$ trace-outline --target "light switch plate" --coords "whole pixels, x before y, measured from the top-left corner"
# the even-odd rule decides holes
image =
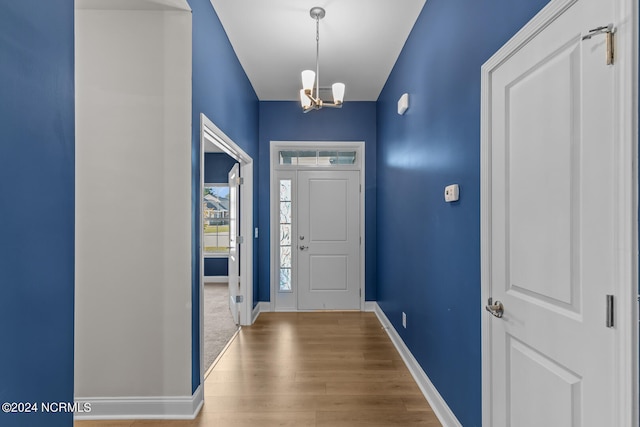
[[[453,185],[446,186],[445,189],[444,193],[445,201],[447,202],[451,202],[458,201],[459,199],[459,188],[458,184],[451,184]]]

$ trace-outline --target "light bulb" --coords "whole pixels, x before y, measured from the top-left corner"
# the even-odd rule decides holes
[[[314,85],[315,76],[315,72],[311,70],[304,70],[302,73],[302,85],[303,89],[309,93],[311,93],[313,89]]]
[[[345,88],[345,84],[343,83],[334,83],[332,86],[333,97],[335,105],[336,104],[342,104],[344,99]]]
[[[305,91],[306,90],[302,89],[300,91],[300,99],[303,109],[309,108],[311,105],[311,101],[307,95],[306,96]]]

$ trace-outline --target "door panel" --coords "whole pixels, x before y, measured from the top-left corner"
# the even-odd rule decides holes
[[[349,272],[348,265],[349,260],[347,255],[325,255],[319,254],[317,255],[310,255],[309,264],[310,269],[309,274],[310,281],[309,286],[310,291],[348,291],[348,276]]]
[[[526,42],[493,71],[490,77],[490,162],[491,166],[490,273],[491,297],[504,303],[504,317],[491,317],[491,372],[492,426],[592,426],[615,425],[614,402],[615,333],[605,326],[605,295],[613,293],[614,250],[613,181],[613,70],[605,62],[605,37],[582,41],[582,32],[610,23],[613,16],[611,2],[602,0],[578,0],[544,29]]]
[[[518,340],[511,337],[508,344],[509,349],[507,370],[510,379],[509,386],[509,404],[507,408],[509,415],[510,425],[527,427],[552,426],[569,426],[580,425],[581,407],[581,395],[582,379],[574,373],[541,354],[533,348]],[[532,394],[532,390],[547,390],[542,395]],[[534,399],[536,404],[531,404]]]
[[[359,171],[298,171],[298,231],[299,235],[298,258],[298,309],[360,309],[360,274],[359,270],[360,246]]]
[[[580,186],[578,170],[580,149],[580,141],[576,130],[580,128],[580,115],[572,107],[580,90],[579,37],[533,66],[523,78],[517,80],[507,87],[506,99],[507,109],[506,133],[507,169],[509,186],[507,195],[508,251],[511,289],[551,303],[570,305],[579,297],[579,289],[573,289],[571,284],[580,285],[570,277],[575,269],[569,267],[579,258],[573,238],[572,224],[579,224],[578,211],[575,205],[579,196],[577,190]],[[540,104],[547,107],[539,110]]]
[[[324,178],[308,178],[303,174],[303,179],[307,184],[307,193],[309,197],[308,212],[304,214],[309,216],[309,236],[312,242],[346,242],[348,238],[349,211],[344,208],[347,208],[348,187],[349,181],[342,178],[332,177],[330,179]]]

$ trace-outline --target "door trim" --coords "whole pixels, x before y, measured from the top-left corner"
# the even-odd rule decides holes
[[[616,339],[617,343],[617,398],[619,418],[615,425],[629,427],[638,425],[638,339],[638,173],[637,169],[638,109],[638,10],[634,0],[613,0],[616,12],[616,56],[615,60],[618,106],[618,117],[616,137],[611,143],[617,144],[616,155],[618,191],[614,194],[617,214],[616,221],[617,263],[615,282],[617,287]],[[491,147],[490,116],[492,73],[515,52],[578,0],[553,0],[543,9],[494,55],[482,67],[481,78],[481,300],[478,308],[481,312],[482,356],[482,418],[484,426],[490,426],[492,417],[491,392],[491,340],[490,317],[484,313],[484,305],[490,296],[491,183]],[[589,30],[590,23],[585,23],[585,31]]]
[[[277,192],[276,171],[287,170],[292,171],[303,170],[322,170],[326,171],[339,170],[359,170],[361,187],[360,196],[360,234],[361,238],[359,262],[360,274],[360,311],[365,311],[365,250],[366,246],[365,223],[365,141],[270,141],[270,160],[269,164],[270,184],[269,198],[270,204],[269,212],[270,238],[269,246],[270,250],[269,270],[270,284],[270,311],[276,311],[276,287],[278,283],[277,267],[278,235],[277,211],[278,203],[275,196]],[[324,167],[320,166],[299,166],[295,167],[287,166],[280,166],[278,160],[278,150],[285,150],[344,149],[357,151],[357,160],[356,165]],[[300,311],[296,308],[288,311]]]
[[[197,194],[201,196],[204,183],[204,161],[205,145],[215,145],[240,163],[240,175],[244,181],[239,190],[240,206],[239,233],[244,237],[240,254],[240,294],[244,297],[243,302],[239,304],[240,314],[240,325],[251,325],[253,320],[253,242],[254,238],[253,225],[253,159],[201,112],[200,117],[200,173],[199,188]],[[202,224],[202,203],[197,203],[200,207],[199,213],[200,225],[200,244],[198,250],[200,269],[199,273],[200,305],[200,378],[202,385],[204,382],[204,360],[203,356],[204,350],[204,301],[203,297],[204,291],[203,235],[204,231]]]

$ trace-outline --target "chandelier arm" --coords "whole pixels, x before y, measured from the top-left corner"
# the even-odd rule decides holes
[[[313,97],[312,94],[308,93],[305,92],[305,94],[310,101],[312,106],[316,105],[318,103],[318,99]]]

